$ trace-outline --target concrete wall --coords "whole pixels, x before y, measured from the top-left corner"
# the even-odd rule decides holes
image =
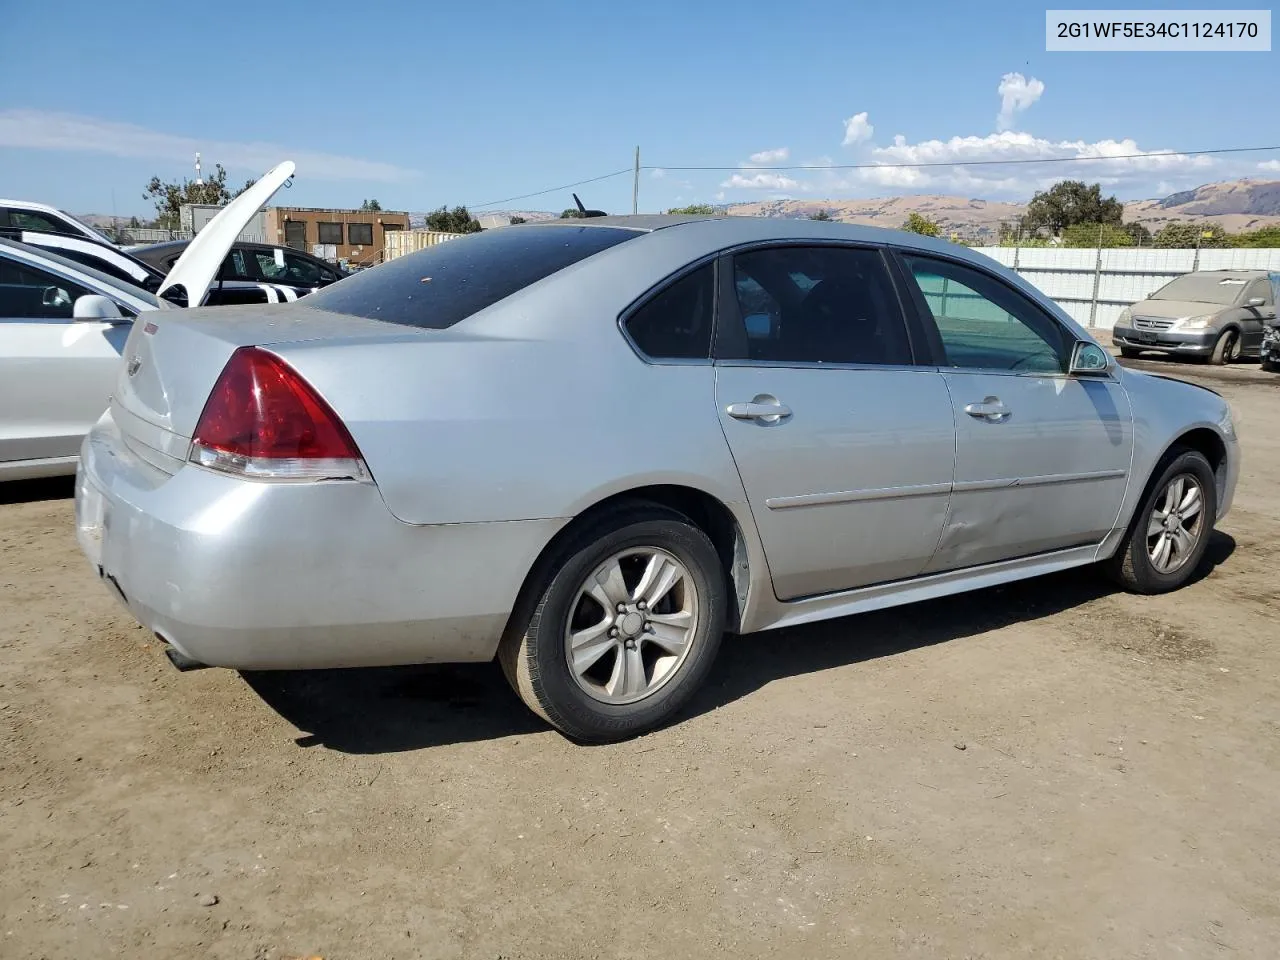
[[[1123,308],[1142,299],[1175,277],[1197,270],[1234,269],[1257,269],[1280,270],[1280,249],[1200,249],[1115,248],[1091,249],[981,247],[978,251],[1015,270],[1025,279],[1055,301],[1078,322],[1087,327],[1110,329]]]

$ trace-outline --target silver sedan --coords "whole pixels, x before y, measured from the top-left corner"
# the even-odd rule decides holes
[[[669,719],[706,678],[722,638],[866,611],[1096,563],[1131,591],[1154,593],[1181,587],[1200,564],[1213,525],[1228,511],[1240,463],[1229,405],[1209,390],[1120,368],[1083,329],[1015,274],[962,247],[910,234],[801,220],[625,217],[524,225],[481,232],[357,274],[291,305],[166,312],[132,328],[112,405],[83,442],[77,488],[78,537],[94,568],[139,621],[165,641],[176,665],[290,669],[498,659],[523,701],[568,736],[590,742],[633,736]]]

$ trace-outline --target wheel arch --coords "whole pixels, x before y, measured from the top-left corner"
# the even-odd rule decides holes
[[[1160,452],[1144,480],[1140,495],[1136,500],[1127,522],[1122,529],[1127,536],[1133,524],[1139,521],[1139,512],[1161,472],[1175,451],[1183,449],[1195,450],[1204,455],[1214,473],[1217,501],[1220,505],[1225,491],[1228,475],[1227,446],[1220,434],[1211,427],[1200,425],[1186,429],[1173,438]],[[1123,543],[1123,537],[1117,543]]]
[[[729,590],[729,607],[726,611],[726,631],[737,632],[746,606],[751,570],[744,531],[733,512],[721,499],[702,489],[678,483],[658,483],[630,488],[603,497],[581,511],[552,537],[537,556],[522,584],[508,623],[522,622],[536,603],[539,590],[564,543],[584,525],[594,521],[603,515],[628,505],[651,504],[673,510],[683,515],[708,536],[717,551]]]

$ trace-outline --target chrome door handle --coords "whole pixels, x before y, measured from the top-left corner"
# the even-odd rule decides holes
[[[971,403],[965,406],[964,411],[972,417],[992,422],[1001,422],[1008,419],[1013,413],[1002,402],[998,397],[989,396],[979,403]]]
[[[740,420],[754,420],[766,422],[777,422],[792,415],[789,407],[775,400],[768,402],[755,400],[751,402],[734,403],[727,406],[726,411],[730,417]]]

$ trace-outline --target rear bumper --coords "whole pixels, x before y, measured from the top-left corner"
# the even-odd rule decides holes
[[[559,520],[414,526],[393,518],[373,484],[345,482],[295,484],[251,482],[189,465],[170,476],[139,460],[124,444],[109,413],[89,432],[82,447],[76,494],[77,531],[83,551],[137,620],[190,658],[207,664],[242,669],[298,669],[491,659],[519,590],[538,553],[565,522]]]
[[[1211,353],[1218,337],[1217,331],[1210,329],[1199,331],[1141,330],[1117,324],[1112,331],[1112,339],[1115,344],[1139,349],[1156,350],[1197,355]]]

